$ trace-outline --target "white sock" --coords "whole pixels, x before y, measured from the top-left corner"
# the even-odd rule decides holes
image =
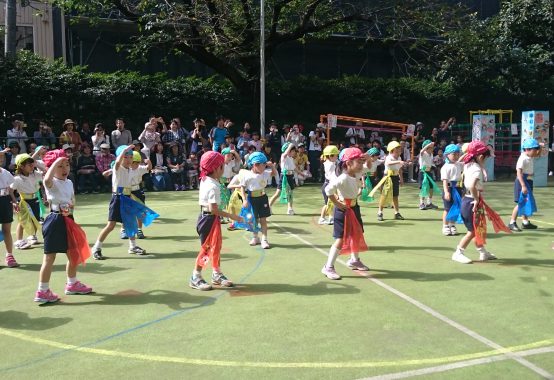
[[[339,252],[339,251],[333,244],[330,249],[326,266],[329,267],[333,267],[336,260],[338,256]]]
[[[450,227],[450,225],[448,224],[444,224],[443,227],[444,228]]]
[[[427,205],[433,204],[432,203],[432,197],[428,197],[427,200],[428,201]]]
[[[73,278],[68,277],[67,279],[67,283],[68,285],[72,285],[76,283],[78,281],[77,278],[78,277],[71,277]]]
[[[262,239],[260,240],[264,241],[268,241],[267,236],[264,234],[262,234]]]
[[[420,197],[420,204],[425,204],[425,197]]]
[[[97,248],[101,249],[102,248],[102,244],[103,244],[101,241],[97,240],[94,245],[93,248],[93,249],[97,249]]]
[[[457,246],[456,251],[459,253],[464,254],[464,249],[459,246]]]
[[[514,224],[516,221],[517,220],[511,219],[510,222],[510,224]]]
[[[487,253],[487,251],[485,247],[483,245],[482,247],[478,247],[477,250],[480,253]]]
[[[530,223],[528,219],[524,219],[523,221],[522,219],[522,224],[524,225],[528,225]]]
[[[131,249],[136,247],[137,246],[136,241],[135,239],[129,239],[129,246]]]
[[[195,269],[192,274],[193,278],[197,278],[201,276],[201,271],[199,271]]]
[[[258,233],[253,233],[253,239],[258,239],[259,237]]]
[[[39,282],[38,290],[43,292],[48,290],[49,288],[49,284],[48,282],[42,283],[44,282]]]
[[[359,259],[359,254],[357,253],[351,253],[351,260],[354,261],[358,261]]]

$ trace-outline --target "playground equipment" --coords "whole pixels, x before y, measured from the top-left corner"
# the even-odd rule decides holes
[[[326,130],[327,144],[330,144],[330,133],[331,129],[339,127],[342,128],[354,128],[372,131],[391,133],[402,135],[405,134],[411,138],[411,158],[413,161],[415,145],[414,134],[415,126],[410,124],[395,122],[370,119],[356,117],[328,114],[326,115],[320,115],[320,122],[326,124]]]

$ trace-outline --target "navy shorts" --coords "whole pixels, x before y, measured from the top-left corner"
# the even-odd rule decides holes
[[[336,207],[335,206],[334,211],[333,238],[337,239],[343,237],[344,231],[344,222],[345,212]],[[363,222],[361,216],[360,209],[359,205],[356,205],[352,207],[355,215],[363,230]]]
[[[444,211],[448,212],[451,208],[453,203],[453,197],[451,197],[450,201],[447,201],[445,198],[444,193],[442,196]],[[462,195],[462,189],[458,187],[454,187],[453,189],[452,187],[448,186],[449,192],[452,192],[452,188],[455,192],[456,190],[461,197]]]
[[[113,221],[117,222],[122,223],[121,213],[120,206],[120,196],[124,196],[126,195],[122,195],[112,194],[112,197],[109,206],[108,221]]]
[[[271,216],[271,211],[269,206],[269,202],[268,198],[266,194],[259,197],[249,197],[252,207],[254,214],[255,219],[265,218]]]
[[[521,191],[521,185],[518,179],[516,178],[514,185],[514,201],[515,203],[519,203],[519,199]],[[526,181],[531,191],[533,191],[533,180],[529,180],[527,179]]]
[[[470,197],[464,196],[462,199],[461,211],[461,215],[465,226],[469,232],[473,232],[474,230],[473,219],[473,206],[472,201],[473,203],[475,199]]]
[[[201,244],[203,244],[207,238],[215,221],[217,216],[210,214],[206,214],[200,213],[197,223],[197,232],[200,238]]]
[[[370,176],[368,173],[368,177],[372,186],[372,188],[376,188],[375,187],[378,183],[379,181],[377,175],[373,176]]]
[[[138,190],[132,191],[132,194],[136,197],[143,203],[145,203],[145,194],[143,190],[142,189]]]
[[[8,194],[8,196],[1,196],[0,199],[0,224],[8,223],[12,223],[13,221],[13,207],[11,203],[11,198]]]
[[[295,187],[295,182],[294,175],[286,175],[289,187],[292,191]],[[282,188],[282,186],[283,181],[282,177],[280,181],[278,181],[278,183],[277,187],[280,191]]]
[[[421,189],[424,177],[424,174],[423,170],[420,169],[418,173],[418,177],[419,189]],[[433,177],[431,171],[430,171],[428,172],[427,172],[429,176]]]
[[[393,192],[393,197],[397,197],[399,196],[400,188],[400,178],[397,174],[396,176],[391,176]]]
[[[29,206],[33,214],[37,220],[40,218],[40,205],[37,197],[29,200],[25,199],[25,200]]]
[[[42,226],[42,230],[44,241],[44,254],[61,253],[67,253],[68,249],[67,238],[67,230],[64,218],[60,213],[49,213],[46,217]]]
[[[323,196],[324,201],[324,205],[327,205],[328,201],[328,197],[325,191],[325,189],[329,183],[330,182],[326,179],[321,188],[321,192]]]

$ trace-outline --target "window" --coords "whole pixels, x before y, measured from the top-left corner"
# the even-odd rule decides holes
[[[33,36],[33,26],[17,26],[16,35],[16,50],[25,50],[34,51]],[[5,43],[5,36],[6,30],[4,25],[0,25],[0,44],[1,50],[3,53],[4,49]]]

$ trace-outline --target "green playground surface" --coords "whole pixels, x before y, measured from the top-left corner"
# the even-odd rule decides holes
[[[95,289],[93,295],[63,296],[65,257],[59,254],[50,285],[63,298],[59,303],[40,306],[33,302],[42,258],[42,246],[15,252],[20,268],[0,268],[1,305],[0,310],[0,379],[105,379],[124,378],[145,379],[218,378],[239,379],[350,379],[371,378],[390,379],[416,376],[432,379],[538,379],[554,375],[554,249],[554,202],[552,187],[535,189],[539,212],[531,218],[540,229],[513,234],[494,234],[490,225],[487,247],[499,260],[462,266],[449,259],[460,238],[442,236],[441,210],[418,211],[417,185],[403,185],[401,192],[401,211],[407,220],[395,222],[392,209],[385,209],[385,222],[376,222],[376,203],[362,204],[366,239],[371,250],[360,255],[371,270],[367,275],[356,274],[344,265],[348,257],[341,256],[335,268],[344,278],[338,282],[326,279],[320,272],[332,241],[332,226],[317,225],[322,200],[319,187],[310,185],[294,190],[296,216],[286,216],[286,206],[275,204],[270,222],[270,250],[248,246],[249,234],[243,231],[223,231],[222,271],[237,284],[235,288],[202,292],[189,288],[188,281],[200,245],[195,229],[198,210],[196,191],[147,193],[147,204],[162,216],[144,231],[147,238],[138,242],[150,255],[141,258],[127,253],[127,245],[115,230],[104,243],[105,262],[90,260],[77,277]],[[109,195],[78,195],[76,219],[86,230],[91,245],[106,221]],[[487,183],[485,199],[507,222],[513,206],[512,181]],[[479,259],[472,245],[466,252],[471,259]],[[437,196],[434,203],[443,205]]]

